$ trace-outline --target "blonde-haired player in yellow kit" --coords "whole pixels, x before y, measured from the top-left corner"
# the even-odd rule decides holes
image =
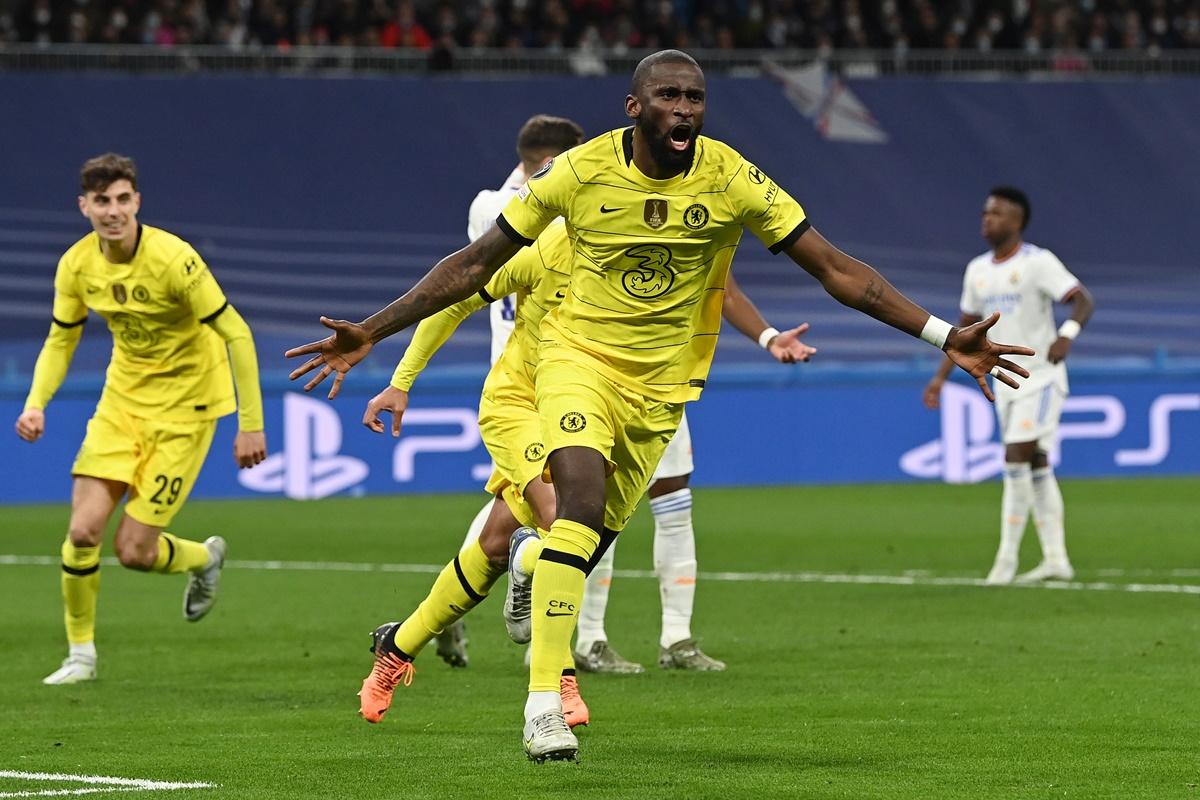
[[[627,522],[680,418],[684,402],[696,399],[704,386],[716,343],[725,277],[744,228],[748,228],[774,253],[785,253],[838,301],[938,347],[975,378],[989,400],[988,373],[1012,386],[1029,373],[1003,356],[1032,353],[1031,349],[989,342],[987,332],[999,315],[960,329],[934,317],[893,288],[879,272],[837,249],[812,228],[801,206],[763,172],[724,143],[701,136],[707,89],[701,67],[686,53],[666,49],[640,61],[624,106],[633,127],[611,131],[563,154],[530,181],[502,212],[495,228],[465,248],[444,258],[408,293],[360,323],[322,319],[333,335],[288,351],[288,356],[314,355],[291,373],[293,378],[318,370],[305,386],[309,390],[336,371],[330,394],[335,396],[346,373],[368,354],[374,343],[478,291],[518,248],[529,245],[557,216],[564,216],[576,250],[571,281],[561,304],[543,320],[536,378],[537,402],[549,470],[557,496],[557,518],[543,541],[527,537],[510,557],[510,568],[531,572],[536,544],[541,546],[532,580],[532,660],[523,734],[524,751],[533,760],[575,759],[579,743],[563,717],[559,687],[560,656],[573,634],[589,559]]]
[[[481,292],[420,322],[388,387],[369,402],[362,421],[377,433],[386,429],[379,413],[386,411],[392,415],[391,431],[398,437],[413,382],[467,316],[508,295],[517,294],[514,331],[485,381],[479,407],[480,432],[497,468],[485,489],[496,497],[478,540],[469,541],[439,576],[427,597],[404,622],[383,624],[372,633],[376,661],[360,692],[362,716],[370,722],[379,722],[390,705],[397,684],[409,684],[415,671],[412,661],[430,640],[479,604],[508,565],[510,539],[520,527],[530,536],[535,528],[546,532],[554,522],[555,500],[553,487],[542,480],[546,458],[536,401],[535,380],[542,320],[563,301],[571,279],[573,247],[564,222],[550,224],[533,245],[519,252],[495,274]],[[769,326],[729,276],[724,315],[738,329],[757,342],[768,329],[774,333],[768,352],[783,364],[806,360],[817,351],[798,340],[809,326],[805,325],[780,333]],[[588,723],[589,711],[580,695],[570,648],[561,653],[560,689],[566,721],[570,727]],[[513,590],[528,592],[528,584],[510,584],[510,596],[506,600],[506,623],[515,642],[529,642],[530,624],[527,603],[520,619],[509,618]],[[598,548],[589,567],[604,555]]]
[[[69,653],[61,668],[44,679],[45,684],[66,684],[96,679],[97,659],[94,638],[101,542],[109,518],[123,497],[128,497],[113,543],[121,565],[135,570],[189,574],[183,608],[185,619],[196,622],[212,608],[226,551],[225,540],[214,535],[201,544],[164,531],[190,493],[209,449],[218,418],[239,410],[239,430],[233,448],[238,467],[252,467],[267,456],[256,355],[250,329],[226,299],[206,264],[189,244],[166,231],[137,223],[140,204],[135,163],[112,152],[87,161],[82,168],[79,207],[94,229],[63,254],[56,271],[52,324],[34,370],[33,383],[15,429],[22,439],[33,443],[45,432],[45,409],[64,379],[90,309],[106,319],[114,344],[102,394],[71,471],[74,479],[69,530],[62,547],[62,586]],[[236,402],[230,364],[237,384]]]

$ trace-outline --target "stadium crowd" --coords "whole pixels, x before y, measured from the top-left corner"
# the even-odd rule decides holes
[[[902,51],[914,49],[1101,52],[1115,50],[1151,52],[1200,46],[1200,0],[815,0],[464,0],[460,3],[429,0],[0,0],[0,42],[145,44],[166,47],[190,44],[215,44],[237,49],[329,45],[425,50],[474,48],[551,49],[582,48],[604,53],[647,48],[875,48]]]

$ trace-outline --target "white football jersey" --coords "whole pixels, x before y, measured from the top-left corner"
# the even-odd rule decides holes
[[[481,190],[471,204],[468,217],[468,236],[471,241],[475,241],[494,225],[497,218],[511,197],[515,195],[523,184],[525,178],[523,169],[519,164],[499,190]],[[489,312],[492,337],[491,360],[493,364],[499,359],[515,326],[516,295],[508,295],[489,305]]]
[[[1030,347],[1037,351],[1034,357],[1012,356],[1011,360],[1029,370],[1030,378],[1022,381],[1022,393],[1054,382],[1064,394],[1068,391],[1065,363],[1051,364],[1048,360],[1049,348],[1058,337],[1053,308],[1053,303],[1062,301],[1080,283],[1052,252],[1024,242],[1015,253],[1002,261],[997,262],[990,251],[975,258],[967,265],[960,306],[963,313],[985,317],[997,311],[1002,315],[988,336],[994,341]],[[993,381],[997,395],[1015,391],[998,381]]]

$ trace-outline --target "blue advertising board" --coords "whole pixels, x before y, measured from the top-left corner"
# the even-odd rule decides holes
[[[770,383],[717,376],[701,401],[688,407],[695,453],[695,486],[764,485],[917,481],[976,482],[999,476],[1004,454],[992,406],[974,386],[948,383],[939,412],[927,411],[920,403],[923,374],[913,373],[874,380],[792,380]],[[230,455],[236,417],[222,419],[210,456],[192,497],[285,496],[301,500],[341,495],[463,491],[479,490],[490,471],[490,460],[480,438],[475,413],[479,382],[475,378],[445,381],[432,390],[415,392],[399,439],[370,432],[360,422],[370,392],[352,387],[332,402],[320,394],[306,395],[281,382],[270,382],[264,399],[270,456],[252,470],[237,471]],[[1108,376],[1076,380],[1063,412],[1059,445],[1051,456],[1066,477],[1200,474],[1200,375],[1133,377]],[[66,501],[70,490],[69,469],[97,396],[91,391],[64,392],[47,411],[47,434],[33,446],[11,438],[0,466],[0,498],[4,503]],[[15,392],[0,396],[0,417],[12,420],[20,413],[21,399]]]

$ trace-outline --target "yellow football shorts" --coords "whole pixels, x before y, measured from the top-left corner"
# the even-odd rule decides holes
[[[545,449],[542,443],[541,427],[535,404],[535,393],[532,376],[519,353],[514,350],[506,350],[504,355],[491,370],[485,382],[480,401],[479,422],[481,436],[495,464],[496,468],[486,488],[489,493],[502,497],[514,515],[522,524],[533,525],[532,509],[524,500],[522,492],[531,481],[542,476],[545,458]]]
[[[605,378],[584,364],[558,357],[545,358],[545,350],[536,370],[536,393],[545,454],[567,446],[583,446],[598,450],[615,470],[610,470],[606,488],[605,527],[619,532],[625,527],[650,483],[652,475],[665,449],[678,427],[683,411],[683,404],[667,403],[646,398]]]
[[[193,487],[209,450],[217,424],[215,419],[196,422],[165,422],[136,417],[102,404],[88,423],[85,437],[72,467],[72,476],[86,476],[118,481],[130,486],[125,512],[135,520],[156,527],[166,527],[182,506]]]

